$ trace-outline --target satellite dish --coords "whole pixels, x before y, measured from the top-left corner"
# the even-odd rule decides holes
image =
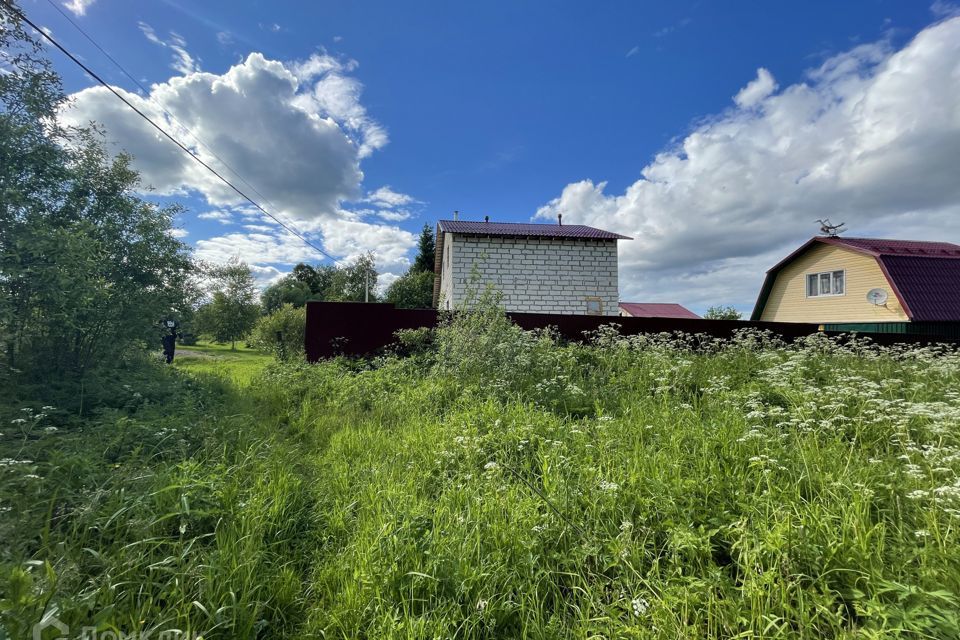
[[[867,301],[877,306],[880,306],[885,304],[888,298],[888,294],[883,288],[874,288],[869,290],[866,295]]]

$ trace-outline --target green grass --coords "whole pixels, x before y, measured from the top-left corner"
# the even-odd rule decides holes
[[[960,356],[955,351],[840,345],[817,337],[790,347],[753,334],[725,344],[654,338],[619,339],[603,331],[587,346],[561,345],[547,334],[526,334],[481,313],[429,336],[421,332],[404,335],[404,356],[308,365],[276,363],[253,375],[259,356],[248,353],[210,365],[132,367],[126,378],[136,381],[114,405],[79,420],[38,408],[8,407],[2,417],[29,416],[1,440],[6,463],[1,505],[12,507],[1,527],[0,613],[13,638],[53,608],[73,629],[87,623],[127,633],[141,629],[180,629],[212,638],[960,638]]]
[[[222,344],[200,341],[196,345],[188,346],[178,345],[174,362],[175,368],[192,373],[209,374],[225,377],[240,386],[247,386],[262,369],[273,360],[271,356],[247,347],[239,342],[233,350],[230,344]]]

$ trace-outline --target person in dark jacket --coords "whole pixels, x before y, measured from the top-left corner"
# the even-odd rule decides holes
[[[169,330],[169,332],[161,338],[163,349],[163,355],[166,363],[171,364],[174,360],[176,344],[176,340],[178,336],[175,323],[171,321],[166,321],[166,326]]]

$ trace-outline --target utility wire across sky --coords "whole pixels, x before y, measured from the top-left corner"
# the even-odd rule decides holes
[[[149,117],[61,44],[46,31],[32,21],[17,7],[8,0],[0,0],[3,6],[15,16],[31,27],[84,71],[186,154],[202,166],[243,199],[312,249],[337,264],[342,266],[341,262],[312,242],[290,224],[280,219],[254,200]],[[77,25],[71,20],[69,21],[129,78],[149,95],[145,88],[100,46]],[[164,110],[167,115],[187,131],[218,160],[255,192],[263,196],[235,171],[218,157],[195,135]]]
[[[221,157],[194,132],[161,104],[152,97],[152,92],[146,87],[118,61],[107,51],[79,24],[74,20],[53,0],[47,0],[48,4],[55,10],[69,23],[125,76],[140,89],[144,98],[148,100],[164,113],[168,118],[188,134],[213,157],[259,197],[261,201],[269,205],[274,209],[278,208],[270,200]]]

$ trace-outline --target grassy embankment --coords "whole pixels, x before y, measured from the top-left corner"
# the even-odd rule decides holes
[[[434,345],[408,340],[409,357],[271,367],[252,377],[254,356],[211,362],[183,358],[172,370],[130,366],[129,397],[81,418],[61,417],[58,409],[23,412],[36,425],[24,438],[6,433],[3,456],[34,460],[7,464],[3,501],[6,506],[3,605],[6,624],[24,623],[55,607],[63,621],[121,629],[177,628],[214,637],[529,637],[808,637],[812,638],[957,637],[960,582],[960,357],[952,351],[845,348],[818,340],[791,348],[751,338],[695,351],[679,340],[597,338],[592,346],[560,346],[548,336],[523,334],[484,314],[442,331]],[[63,427],[54,433],[42,431],[51,419]]]

